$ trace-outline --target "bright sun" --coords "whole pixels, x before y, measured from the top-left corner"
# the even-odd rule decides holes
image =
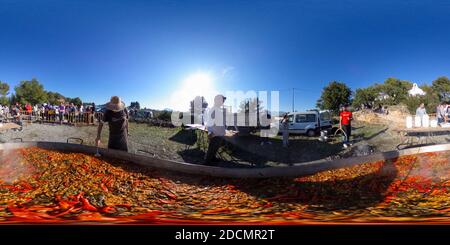
[[[214,77],[211,73],[205,72],[196,72],[189,75],[180,83],[180,87],[172,93],[170,104],[173,109],[182,111],[188,108],[190,102],[197,96],[204,96],[207,101],[209,101],[215,96],[216,92],[214,85]]]
[[[195,93],[198,95],[203,95],[203,93],[213,88],[213,80],[212,76],[208,73],[204,72],[198,72],[190,75],[183,81],[182,90],[193,93]]]

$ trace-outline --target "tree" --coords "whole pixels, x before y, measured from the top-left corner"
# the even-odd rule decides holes
[[[436,108],[439,103],[440,102],[438,93],[434,90],[432,86],[424,85],[419,87],[426,93],[426,94],[422,96],[408,96],[408,98],[404,102],[408,109],[410,113],[415,114],[415,112],[418,106],[422,103],[424,102],[427,113],[434,113],[436,112]]]
[[[341,82],[333,81],[328,84],[323,90],[320,98],[317,102],[318,107],[323,110],[330,110],[337,114],[341,106],[345,104],[349,104],[351,101],[351,96],[352,92],[350,88],[346,84]]]
[[[408,91],[412,88],[413,84],[411,82],[397,79],[395,78],[389,78],[385,80],[385,82],[381,85],[380,86],[381,92],[388,96],[387,97],[384,102],[388,104],[395,105],[399,104],[407,99],[408,95]]]
[[[130,108],[136,110],[140,110],[140,104],[137,100],[136,102],[131,102],[130,104]]]
[[[64,96],[56,92],[47,91],[47,100],[49,104],[56,105],[60,104],[60,103],[65,101],[67,99]]]
[[[262,105],[262,102],[264,102],[258,99],[260,98],[248,98],[240,103],[239,106],[239,112],[243,112],[248,113],[249,111],[253,111],[255,112],[259,110],[260,112],[264,109]]]
[[[7,96],[9,93],[9,88],[10,90],[9,84],[5,83],[1,81],[0,82],[0,104],[5,105],[9,104],[9,100]]]
[[[42,84],[41,84],[34,78],[30,81],[21,81],[19,85],[15,87],[15,100],[21,104],[30,103],[34,105],[34,104],[38,104],[43,103],[47,101],[47,94]]]
[[[420,87],[426,94],[424,96],[424,102],[428,113],[435,113],[436,111],[436,107],[439,105],[440,101],[438,92],[435,91],[432,86],[424,85]]]
[[[437,92],[440,100],[443,101],[445,101],[449,99],[450,93],[450,80],[445,76],[441,76],[432,82],[432,86],[433,90]]]
[[[164,110],[160,111],[155,111],[155,115],[154,116],[158,119],[164,121],[170,121],[171,119],[172,112],[168,110]]]
[[[354,108],[363,108],[361,107],[368,108],[373,108],[375,105],[375,100],[377,99],[379,91],[378,93],[377,89],[373,86],[369,86],[371,87],[357,89],[354,96],[352,104]]]
[[[80,98],[78,97],[74,97],[76,98],[66,98],[66,102],[71,103],[72,103],[77,106],[83,105],[82,104],[82,102]]]

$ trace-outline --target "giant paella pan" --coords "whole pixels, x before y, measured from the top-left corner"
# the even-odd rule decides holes
[[[387,223],[420,222],[446,223],[450,222],[450,145],[436,145],[375,154],[369,156],[329,161],[319,161],[300,164],[290,167],[253,168],[247,169],[224,168],[183,163],[112,150],[100,149],[101,157],[94,157],[97,148],[76,144],[49,142],[0,143],[0,223],[77,223],[160,224],[233,224],[237,223],[258,224],[363,223]]]

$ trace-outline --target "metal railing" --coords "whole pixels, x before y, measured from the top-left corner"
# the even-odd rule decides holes
[[[20,120],[24,122],[33,123],[33,122],[44,123],[55,123],[73,125],[80,125],[78,126],[87,125],[93,125],[97,124],[99,120],[103,117],[103,113],[99,112],[82,112],[84,113],[76,112],[72,112],[56,113],[52,110],[43,112],[39,111],[36,112],[22,111],[20,115]],[[18,119],[10,114],[6,115],[3,115],[3,119],[7,121],[14,121]]]

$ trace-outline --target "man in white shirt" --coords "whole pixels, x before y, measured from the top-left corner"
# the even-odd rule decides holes
[[[208,132],[208,137],[209,141],[208,148],[207,152],[205,156],[205,163],[210,164],[218,160],[215,157],[218,150],[222,144],[223,138],[225,135],[226,130],[224,110],[222,107],[224,102],[226,98],[222,95],[216,95],[214,99],[214,106],[207,111],[206,123],[206,127]]]

